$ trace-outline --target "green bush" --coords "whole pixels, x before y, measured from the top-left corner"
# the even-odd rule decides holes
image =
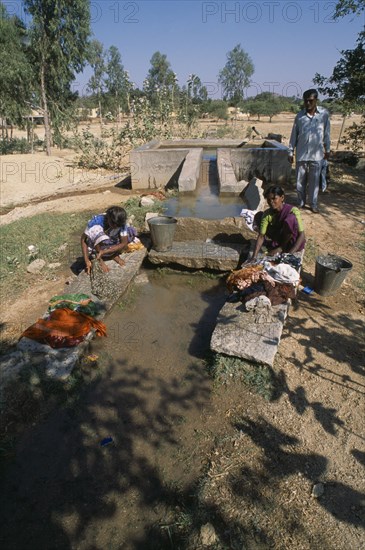
[[[14,138],[9,140],[2,140],[0,143],[0,155],[19,153],[31,153],[31,144],[27,142],[26,138]]]

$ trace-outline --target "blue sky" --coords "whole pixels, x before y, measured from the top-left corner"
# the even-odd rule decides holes
[[[112,44],[119,48],[125,69],[129,71],[131,80],[140,87],[149,70],[151,56],[156,51],[166,54],[173,70],[177,73],[180,85],[185,83],[190,73],[197,74],[206,85],[212,98],[221,98],[221,91],[218,84],[218,73],[225,65],[227,52],[239,43],[250,56],[255,66],[251,87],[246,95],[254,95],[262,91],[273,91],[286,95],[301,95],[304,90],[312,86],[312,78],[316,72],[329,76],[336,62],[340,57],[340,50],[354,47],[357,35],[364,25],[364,16],[349,16],[334,22],[331,17],[337,2],[322,0],[249,0],[245,1],[139,0],[135,1],[99,0],[91,2],[92,27],[95,38],[102,42],[107,50]],[[82,93],[90,73],[87,69],[83,75],[78,75],[75,87]],[[3,2],[13,6],[17,2]]]

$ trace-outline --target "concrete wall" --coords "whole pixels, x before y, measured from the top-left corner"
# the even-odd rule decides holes
[[[178,171],[182,163],[186,157],[189,151],[188,149],[157,149],[158,142],[151,142],[130,152],[130,158],[132,189],[155,189],[166,186]]]
[[[231,149],[231,161],[233,170],[237,180],[244,180],[249,181],[255,176],[263,180],[265,184],[272,183],[276,183],[281,185],[289,183],[291,171],[291,165],[288,161],[288,151],[287,147],[275,141],[266,140],[261,148],[247,149]]]
[[[201,159],[201,148],[217,148],[217,159],[218,175],[221,193],[232,193],[239,194],[253,177],[258,177],[266,183],[273,183],[284,184],[290,182],[291,166],[288,160],[288,148],[274,140],[265,140],[262,147],[254,148],[243,148],[238,146],[244,143],[238,140],[208,140],[180,140],[152,141],[134,150],[130,154],[132,189],[156,189],[161,187],[165,188],[167,184],[179,184],[180,191],[193,191],[196,187]]]
[[[217,167],[218,173],[219,191],[220,195],[226,193],[240,195],[243,190],[248,184],[248,182],[244,180],[237,180],[237,178],[231,162],[231,152],[234,149],[217,149]]]

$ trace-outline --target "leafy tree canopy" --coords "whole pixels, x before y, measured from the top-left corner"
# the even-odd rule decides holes
[[[222,86],[224,99],[236,104],[244,98],[244,90],[250,85],[250,78],[254,72],[254,66],[252,61],[248,54],[243,49],[239,43],[234,49],[227,53],[227,61],[225,67],[219,72],[219,82]]]
[[[358,38],[356,47],[352,50],[341,50],[342,57],[336,64],[330,77],[324,77],[317,73],[314,78],[313,82],[317,85],[320,92],[330,99],[337,99],[350,106],[365,101],[365,34],[360,34]]]
[[[75,77],[75,74],[81,72],[86,63],[88,41],[90,33],[90,4],[88,0],[41,0],[24,0],[25,10],[31,15],[30,34],[30,50],[32,62],[36,76],[34,81],[37,85],[40,105],[44,116],[47,155],[51,155],[51,126],[62,122],[62,113],[76,97],[71,91],[71,84]]]
[[[162,87],[172,88],[176,83],[176,74],[172,71],[170,63],[167,59],[167,56],[157,51],[152,56],[150,62],[151,66],[148,73],[147,77],[148,83],[148,88],[150,91],[154,91]]]
[[[29,102],[31,98],[31,88],[32,68],[27,55],[25,43],[26,41],[26,30],[21,20],[16,17],[10,17],[8,14],[4,4],[0,2],[0,71],[1,75],[0,82],[0,117],[22,126],[23,120],[22,116],[29,112]]]
[[[335,9],[334,18],[337,19],[345,16],[352,13],[358,15],[360,15],[363,10],[365,10],[365,0],[338,0]]]

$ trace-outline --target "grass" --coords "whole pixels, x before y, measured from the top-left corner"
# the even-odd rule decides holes
[[[68,214],[46,213],[29,218],[25,218],[4,226],[0,229],[1,241],[0,268],[0,298],[14,297],[28,286],[29,281],[36,276],[26,272],[28,264],[36,258],[43,259],[48,263],[57,262],[66,262],[70,265],[81,253],[79,242],[79,236],[75,237],[76,231],[80,235],[91,213],[86,212],[72,215]],[[37,277],[44,279],[54,276],[52,272],[45,267]],[[27,248],[33,244],[37,249],[37,253],[31,253]],[[66,242],[67,246],[60,248]]]
[[[131,288],[126,291],[122,298],[117,304],[121,311],[125,311],[133,307],[135,304],[138,297],[138,292],[137,287],[133,286]]]
[[[208,368],[214,379],[218,383],[227,385],[231,383],[240,382],[248,386],[253,391],[268,401],[272,399],[274,395],[274,386],[271,368],[264,365],[256,365],[235,357],[228,356],[221,354],[214,354],[207,360]]]
[[[160,213],[163,211],[163,201],[158,201],[156,200],[153,206],[140,206],[140,197],[130,197],[123,205],[123,206],[127,212],[128,218],[133,217],[133,224],[139,232],[144,230],[145,215],[148,212],[154,211]]]

